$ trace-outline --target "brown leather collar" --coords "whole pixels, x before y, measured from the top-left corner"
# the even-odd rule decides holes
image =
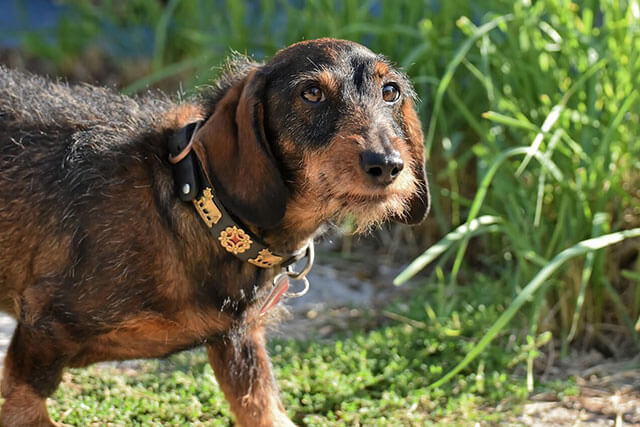
[[[278,266],[285,267],[305,255],[306,247],[297,253],[285,255],[279,254],[269,248],[245,226],[225,209],[217,196],[215,191],[201,160],[193,146],[196,133],[202,122],[194,122],[175,132],[169,140],[169,161],[172,166],[176,191],[181,200],[193,203],[196,210],[208,228],[212,231],[223,248],[237,257],[258,267],[269,268]]]

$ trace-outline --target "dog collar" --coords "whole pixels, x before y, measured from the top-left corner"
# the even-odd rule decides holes
[[[285,267],[293,263],[308,253],[311,242],[300,251],[293,254],[285,255],[279,254],[269,248],[245,226],[231,215],[224,207],[217,196],[213,186],[202,165],[201,160],[192,148],[195,134],[203,121],[191,123],[175,132],[169,139],[169,158],[173,171],[175,188],[180,199],[185,202],[192,202],[199,215],[208,228],[212,231],[223,248],[240,259],[261,268],[269,268],[277,266]]]

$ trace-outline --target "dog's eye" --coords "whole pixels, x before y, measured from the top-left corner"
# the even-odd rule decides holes
[[[310,86],[303,91],[301,95],[305,101],[311,103],[315,103],[324,102],[325,98],[324,92],[317,86]]]
[[[385,102],[390,103],[395,103],[399,99],[400,93],[399,89],[396,84],[391,83],[389,84],[385,84],[382,88],[382,95]]]

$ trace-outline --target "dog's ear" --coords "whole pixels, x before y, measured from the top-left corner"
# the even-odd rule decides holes
[[[420,122],[411,99],[406,99],[401,109],[403,128],[410,147],[410,151],[412,158],[412,171],[415,177],[417,185],[417,190],[408,201],[406,211],[394,219],[400,222],[408,224],[417,224],[423,221],[427,215],[430,207],[430,196],[428,184],[426,177],[424,143],[423,135]]]
[[[226,209],[243,220],[263,228],[274,228],[284,216],[287,198],[287,190],[268,142],[264,127],[266,76],[257,69],[252,71],[242,80],[230,88],[217,104],[212,115],[204,124],[197,137],[205,148],[210,177],[216,193]]]

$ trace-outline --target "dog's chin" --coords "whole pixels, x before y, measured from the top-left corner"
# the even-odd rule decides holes
[[[391,218],[396,217],[402,217],[405,213],[407,209],[407,198],[397,193],[379,194],[381,193],[365,194],[360,193],[356,194],[347,194],[343,197],[344,203],[341,203],[341,208],[336,214],[337,221],[340,222],[348,218],[353,221],[355,226],[354,233],[360,234],[370,232]]]

